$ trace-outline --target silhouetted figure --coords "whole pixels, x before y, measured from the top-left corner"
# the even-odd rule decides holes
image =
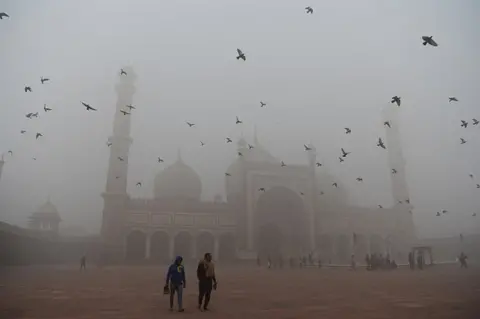
[[[261,264],[261,260],[259,255],[257,255],[257,260],[256,258],[257,266],[259,266],[260,268]]]
[[[354,254],[352,254],[351,257],[351,268],[352,270],[356,270],[356,263]]]
[[[460,256],[458,257],[460,264],[460,268],[468,268],[467,262],[467,258],[469,258],[463,253],[465,252],[461,252]]]
[[[182,266],[183,258],[180,256],[176,256],[174,263],[169,266],[166,277],[166,283],[164,288],[165,290],[169,288],[170,294],[170,299],[169,297],[170,305],[170,311],[174,310],[173,309],[174,298],[175,292],[177,292],[178,308],[179,313],[184,311],[183,304],[183,289],[186,288],[186,280],[185,271],[183,265]]]
[[[417,258],[417,265],[420,270],[423,270],[423,255],[420,253],[418,253]]]
[[[215,272],[214,265],[212,261],[212,257],[210,253],[206,253],[203,260],[199,262],[197,269],[197,278],[199,281],[199,286],[198,307],[200,310],[207,311],[211,296],[212,289],[216,290],[217,286],[217,281],[215,276]],[[203,308],[201,307],[203,302]]]
[[[267,258],[267,265],[268,269],[270,269],[272,265],[271,259],[269,255]]]
[[[83,255],[80,260],[80,270],[83,271],[81,270],[85,271],[86,269],[86,257],[87,256]]]
[[[412,252],[409,252],[408,257],[409,266],[411,270],[414,270],[415,269],[415,265],[414,256]]]
[[[436,47],[439,45],[433,40],[433,36],[422,36],[422,40],[424,41],[423,44],[425,46],[428,44],[432,46]]]
[[[370,255],[367,253],[365,257],[366,267],[367,265],[367,270],[371,270],[371,268],[372,268]]]

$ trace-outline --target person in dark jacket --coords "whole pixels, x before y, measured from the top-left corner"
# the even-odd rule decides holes
[[[206,253],[203,260],[200,261],[197,268],[197,277],[199,281],[199,286],[198,307],[200,310],[207,311],[211,295],[212,288],[216,289],[217,285],[217,281],[216,279],[214,265],[212,261],[212,256],[210,253]],[[201,307],[203,302],[203,308]]]
[[[181,256],[177,256],[174,263],[169,267],[167,272],[165,288],[169,287],[170,293],[170,310],[173,310],[174,296],[176,291],[178,302],[178,312],[184,312],[183,303],[183,289],[186,288],[186,279],[184,267],[182,264],[183,259]]]

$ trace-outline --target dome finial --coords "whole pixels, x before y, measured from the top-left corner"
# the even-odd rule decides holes
[[[181,150],[181,148],[178,148],[177,151],[177,162],[183,162]]]

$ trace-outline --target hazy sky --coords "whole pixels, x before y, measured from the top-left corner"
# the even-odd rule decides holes
[[[8,13],[11,18],[0,20],[0,152],[14,151],[14,157],[7,156],[0,187],[0,219],[21,224],[49,195],[59,209],[65,225],[82,225],[98,231],[103,203],[100,193],[104,190],[109,151],[105,143],[111,132],[116,97],[114,88],[120,67],[131,64],[138,76],[132,121],[133,144],[130,153],[129,191],[132,196],[152,196],[154,175],[175,160],[177,148],[181,148],[184,160],[198,172],[203,182],[203,198],[210,200],[217,193],[224,194],[224,172],[236,156],[236,145],[225,145],[225,136],[237,138],[242,134],[251,142],[253,125],[257,124],[260,141],[277,157],[288,163],[307,163],[303,143],[313,142],[326,169],[348,189],[350,204],[373,207],[392,204],[387,153],[376,147],[376,138],[386,136],[380,111],[382,107],[392,107],[390,96],[401,95],[400,121],[409,188],[419,234],[425,236],[480,232],[480,219],[470,215],[480,208],[480,190],[474,186],[480,182],[480,126],[471,126],[472,117],[480,118],[478,76],[480,72],[480,3],[476,1],[404,0],[400,1],[368,0],[303,1],[285,0],[177,0],[173,1],[133,0],[72,1],[0,0],[0,10]],[[439,47],[422,46],[421,35],[433,35]],[[341,165],[337,160],[341,146],[352,152],[347,161]],[[86,101],[98,109],[98,113],[86,112],[79,101]],[[247,62],[235,60],[237,47],[247,54]],[[39,111],[39,119],[28,120],[24,114]],[[442,208],[451,212],[440,218],[433,216]],[[40,76],[52,78],[49,84],[40,85]],[[459,104],[448,103],[448,96],[458,96]],[[470,121],[467,129],[459,127],[461,118]],[[197,123],[197,128],[188,129],[185,120]],[[313,6],[313,16],[305,13],[304,6]],[[48,114],[43,113],[44,103],[54,109]],[[23,93],[24,85],[32,86],[33,93]],[[235,126],[235,116],[239,116],[245,124]],[[344,135],[344,126],[352,129],[352,135]],[[166,164],[157,164],[157,156],[164,157]],[[357,175],[364,178],[364,184],[354,182]],[[142,180],[144,187],[135,189],[135,182]],[[260,99],[268,103],[266,108],[259,108]],[[35,132],[42,132],[44,137],[36,141]],[[470,179],[468,173],[479,175],[476,181]],[[460,146],[460,136],[469,142]],[[208,145],[200,148],[200,139]]]

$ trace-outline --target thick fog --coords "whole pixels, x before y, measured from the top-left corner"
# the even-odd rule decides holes
[[[377,138],[386,136],[381,109],[395,106],[389,102],[393,95],[401,96],[403,105],[398,109],[410,197],[418,233],[422,237],[451,235],[480,231],[480,221],[471,214],[479,210],[480,180],[480,126],[472,126],[472,118],[480,118],[478,76],[480,72],[479,3],[475,1],[393,1],[247,0],[243,1],[205,0],[154,1],[150,0],[56,1],[2,0],[0,6],[11,18],[0,20],[0,153],[5,153],[5,164],[0,185],[0,219],[25,226],[29,215],[49,197],[59,210],[65,227],[76,225],[98,233],[103,203],[100,193],[105,189],[109,151],[105,141],[111,135],[120,67],[131,66],[137,75],[131,133],[133,140],[129,158],[128,191],[134,197],[153,197],[153,176],[175,161],[178,148],[185,162],[197,171],[203,182],[202,199],[212,200],[216,193],[225,195],[225,172],[236,156],[236,143],[225,144],[227,135],[236,141],[242,134],[251,143],[255,124],[259,140],[273,155],[289,164],[308,163],[303,144],[312,142],[324,167],[317,169],[327,171],[347,189],[349,204],[375,208],[380,204],[387,207],[393,204],[387,152],[376,146]],[[439,47],[422,46],[422,35],[433,36]],[[337,161],[342,147],[352,152],[344,163]],[[87,112],[79,101],[84,101],[98,108],[98,112]],[[236,60],[237,47],[245,52],[247,61]],[[29,120],[24,116],[30,112],[40,112],[39,117]],[[438,218],[434,214],[443,208],[450,212]],[[314,8],[314,14],[308,15],[304,9],[307,5]],[[457,96],[459,103],[449,103],[448,96]],[[460,126],[462,119],[470,122],[466,129]],[[42,86],[40,76],[52,79]],[[32,93],[24,93],[24,86],[31,86]],[[344,127],[351,128],[352,134],[345,135]],[[184,121],[197,123],[190,129]],[[234,124],[237,115],[244,124]],[[44,103],[53,111],[43,112]],[[363,177],[364,183],[355,182],[358,176]],[[157,157],[162,157],[166,163],[157,163]],[[37,131],[44,135],[35,140]],[[134,187],[139,180],[144,187]],[[260,101],[268,105],[260,109]],[[468,141],[460,145],[461,137]]]

